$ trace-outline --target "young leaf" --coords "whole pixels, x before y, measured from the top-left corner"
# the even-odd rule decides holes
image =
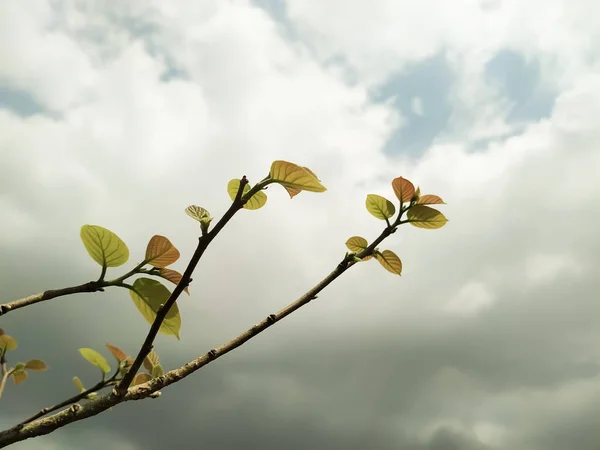
[[[94,261],[104,267],[117,267],[126,263],[129,257],[129,251],[126,245],[116,234],[105,228],[94,225],[84,225],[81,229],[80,236],[87,251]]]
[[[46,371],[47,367],[45,363],[41,360],[37,359],[31,359],[33,360],[29,360],[25,365],[25,368],[30,370],[37,371]]]
[[[420,187],[417,187],[413,196],[411,200],[411,201],[418,202],[419,198],[420,200],[421,195],[420,191]]]
[[[152,378],[151,374],[145,373],[138,373],[135,377],[132,383],[133,386],[145,383],[151,380]]]
[[[401,275],[402,269],[402,263],[398,256],[393,252],[389,250],[384,250],[383,252],[379,252],[375,253],[375,257],[385,269],[389,271],[394,274]]]
[[[395,214],[395,206],[388,200],[381,196],[374,194],[368,194],[366,200],[366,207],[369,212],[375,217],[382,220],[388,219]]]
[[[79,351],[82,356],[89,362],[99,368],[103,373],[107,373],[111,370],[109,365],[105,358],[99,353],[92,349],[88,348],[80,348]]]
[[[363,238],[359,236],[353,236],[347,240],[345,244],[352,252],[356,253],[360,253],[368,247],[368,242]],[[366,261],[372,258],[372,255],[369,255],[365,257],[360,261]]]
[[[3,329],[1,327],[0,329],[0,336],[4,335],[5,333]]]
[[[159,359],[157,354],[153,349],[144,359],[143,364],[147,371],[150,372],[152,371],[154,367],[160,364]]]
[[[443,214],[439,211],[429,207],[421,205],[416,205],[408,210],[407,219],[410,224],[416,227],[428,229],[438,229],[445,225],[448,221]]]
[[[117,347],[107,343],[105,345],[107,348],[119,363],[126,360],[127,356],[122,350]]]
[[[347,240],[345,244],[349,250],[353,251],[351,252],[359,253],[369,246],[367,240],[362,237],[358,236],[353,236]]]
[[[12,377],[14,384],[18,385],[26,380],[28,375],[26,371],[24,370],[16,370],[12,372]]]
[[[20,371],[25,370],[25,368],[26,364],[21,362],[20,362],[15,365],[15,371]]]
[[[292,192],[288,191],[291,197],[297,194],[296,190],[302,190],[314,192],[325,192],[326,188],[321,184],[319,179],[311,170],[286,161],[278,160],[272,163],[269,175],[271,179],[285,187],[292,189]]]
[[[185,210],[186,214],[188,215],[199,222],[201,222],[208,219],[212,220],[208,211],[205,209],[201,207],[194,205],[189,205]]]
[[[403,203],[410,202],[415,192],[414,185],[408,180],[402,177],[397,177],[392,182],[392,186],[395,194],[398,199]]]
[[[182,277],[182,274],[174,270],[165,268],[161,268],[158,274],[158,276],[159,276],[177,285],[180,281]],[[189,288],[187,287],[183,290],[189,295]]]
[[[175,247],[166,237],[158,235],[154,235],[149,242],[147,246],[145,260],[154,267],[163,268],[173,263],[179,259],[180,255],[179,251]]]
[[[302,189],[287,186],[283,186],[286,190],[290,196],[290,199],[299,194],[302,190]],[[303,168],[316,178],[319,181],[317,176],[309,169],[307,167],[303,167]]]
[[[15,350],[18,346],[17,341],[12,337],[8,335],[4,334],[0,335],[0,353],[2,353],[6,351],[10,351]]]
[[[85,389],[80,379],[76,376],[74,376],[73,379],[73,381],[77,388],[80,392],[84,392],[85,390]]]
[[[156,378],[161,376],[164,375],[164,371],[163,367],[159,364],[153,367],[151,373],[152,378]]]
[[[260,191],[252,196],[244,205],[243,208],[250,210],[255,210],[259,209],[265,205],[267,201],[267,196],[264,192]],[[240,183],[240,179],[233,179],[229,181],[227,188],[228,193],[232,201],[234,200],[236,196],[239,189]],[[243,195],[247,194],[252,188],[246,183],[243,190]]]
[[[130,291],[131,297],[138,309],[149,323],[153,323],[160,306],[165,304],[171,294],[167,288],[159,282],[155,280],[147,278],[137,278],[133,284],[134,291]],[[168,313],[159,330],[163,334],[176,336],[179,340],[179,333],[181,325],[181,319],[178,308],[177,303],[174,303]]]
[[[426,195],[420,196],[416,203],[421,205],[436,204],[445,204],[445,203],[440,197],[435,195],[428,194]]]

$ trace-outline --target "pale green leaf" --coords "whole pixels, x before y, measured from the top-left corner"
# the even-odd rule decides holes
[[[136,306],[148,323],[152,324],[160,307],[166,303],[171,294],[167,288],[158,281],[148,278],[141,277],[135,280],[133,287],[134,291],[130,291],[131,298]],[[181,319],[176,302],[170,309],[160,328],[160,332],[167,335],[175,335],[179,340],[179,333],[181,325]]]
[[[393,252],[389,250],[385,250],[382,252],[376,252],[374,256],[380,263],[384,268],[394,274],[401,275],[402,269],[402,263],[398,256]]]
[[[6,351],[10,351],[15,350],[18,346],[17,341],[12,337],[8,335],[4,334],[0,335],[0,353],[2,353]]]
[[[362,237],[358,236],[353,236],[347,240],[345,244],[352,252],[356,253],[360,253],[368,247],[368,241]],[[360,261],[366,261],[372,258],[372,255],[369,255],[365,257]]]
[[[448,221],[444,215],[439,211],[427,206],[420,205],[416,205],[408,210],[407,219],[410,224],[416,227],[428,229],[437,229],[443,227]]]
[[[86,390],[81,381],[77,376],[73,376],[73,381],[77,388],[80,392],[84,392]]]
[[[392,217],[395,213],[395,207],[390,201],[383,197],[375,194],[368,194],[366,200],[366,207],[369,212],[375,217],[382,220],[388,219]]]
[[[86,249],[94,261],[104,267],[117,267],[126,263],[129,257],[129,251],[126,245],[116,234],[105,228],[94,225],[84,225],[81,229],[80,235]]]
[[[322,185],[317,177],[311,170],[286,161],[278,160],[273,162],[269,174],[270,178],[285,187],[290,195],[292,197],[302,190],[314,192],[323,192],[327,189]]]
[[[262,208],[266,204],[267,200],[267,195],[262,191],[258,191],[244,204],[243,208],[250,210],[256,210]],[[228,193],[232,201],[234,200],[238,192],[241,180],[239,179],[233,179],[229,181],[227,188]],[[250,184],[245,184],[243,191],[243,195],[246,195],[251,189]]]
[[[109,365],[105,358],[101,354],[94,350],[89,348],[80,348],[79,351],[82,356],[89,362],[99,368],[102,372],[107,373],[111,370]]]

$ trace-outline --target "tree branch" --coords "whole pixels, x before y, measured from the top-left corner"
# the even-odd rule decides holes
[[[275,314],[271,314],[264,319],[230,341],[183,365],[145,383],[127,389],[125,394],[119,394],[116,388],[111,393],[83,405],[75,404],[69,408],[49,417],[18,425],[0,433],[0,448],[31,438],[48,434],[68,424],[94,416],[120,403],[152,397],[160,390],[183,379],[222,356],[239,347],[281,320],[316,298],[319,293],[347,270],[356,264],[353,254],[348,254],[329,275],[298,299]],[[407,208],[402,208],[395,222],[384,229],[380,235],[366,248],[356,256],[361,259],[372,254],[377,245],[394,232]],[[228,212],[233,216],[233,204]],[[184,286],[181,281],[178,286]],[[130,373],[136,374],[130,369]],[[172,296],[166,304],[171,301]]]
[[[69,408],[49,417],[18,425],[0,433],[0,448],[34,437],[45,435],[71,423],[94,416],[120,403],[147,398],[159,390],[185,378],[211,362],[228,353],[248,341],[315,298],[317,294],[354,264],[350,257],[346,257],[330,274],[312,289],[295,301],[275,314],[270,315],[260,322],[227,343],[216,348],[178,368],[170,371],[159,377],[153,379],[146,383],[129,388],[125,395],[119,395],[115,389],[108,395],[90,401],[84,405],[74,404]]]
[[[115,373],[107,380],[102,380],[92,387],[70,398],[50,407],[44,408],[34,415],[25,420],[15,427],[20,427],[48,414],[66,406],[73,404],[80,400],[86,398],[90,394],[98,391],[106,387],[116,384],[116,380],[120,372],[120,367],[118,367]]]
[[[126,279],[140,272],[142,268],[148,261],[144,260],[131,270],[125,274],[113,280],[105,281],[104,276],[106,271],[106,267],[103,268],[100,278],[96,281],[88,282],[80,285],[54,290],[48,290],[42,293],[32,295],[15,301],[0,305],[0,316],[1,316],[13,310],[21,308],[58,297],[79,293],[90,293],[104,290],[104,288],[112,286],[118,286]]]
[[[132,365],[114,390],[115,395],[120,396],[125,395],[131,383],[142,364],[144,359],[152,349],[153,343],[159,331],[161,326],[169,311],[183,291],[189,285],[193,272],[206,249],[211,242],[235,214],[256,191],[262,189],[260,183],[250,190],[243,202],[242,195],[245,187],[248,183],[245,174],[241,180],[236,196],[230,207],[211,231],[202,235],[199,239],[198,245],[181,279],[166,302],[158,311],[155,319],[152,324],[144,342],[141,347],[139,352]]]
[[[97,281],[92,281],[80,285],[54,290],[48,290],[42,293],[35,294],[24,298],[0,305],[0,316],[1,316],[11,311],[58,297],[79,293],[89,293],[101,290],[104,286],[104,284]]]

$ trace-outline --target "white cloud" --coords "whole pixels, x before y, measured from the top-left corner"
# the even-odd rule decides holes
[[[280,410],[307,407],[299,399],[304,395],[325,406],[309,412],[336,429],[351,419],[391,417],[394,409],[425,442],[441,427],[455,428],[489,445],[501,446],[527,435],[527,424],[538,407],[567,405],[573,414],[578,406],[563,392],[572,382],[597,400],[591,381],[567,381],[558,393],[542,387],[546,400],[527,405],[523,399],[535,396],[530,375],[547,354],[571,367],[570,356],[553,351],[524,331],[519,307],[539,319],[531,322],[542,334],[552,328],[556,304],[541,306],[544,289],[577,289],[580,307],[562,322],[565,341],[593,342],[599,335],[590,324],[595,278],[590,268],[598,265],[597,223],[600,186],[595,180],[600,169],[600,78],[597,74],[598,34],[593,19],[593,1],[586,13],[572,2],[507,2],[481,9],[478,2],[323,2],[293,1],[287,3],[290,23],[298,30],[299,41],[289,42],[266,13],[244,2],[141,2],[84,8],[66,1],[59,12],[41,1],[36,10],[17,3],[0,5],[0,82],[27,91],[58,116],[21,117],[0,110],[1,195],[0,249],[62,256],[65,266],[95,268],[80,247],[77,231],[82,223],[98,223],[120,234],[139,258],[151,234],[165,234],[181,249],[183,262],[191,255],[198,228],[182,213],[187,204],[199,204],[218,217],[227,207],[226,181],[245,174],[254,182],[266,174],[272,159],[288,159],[312,168],[329,188],[326,194],[304,193],[290,201],[285,192],[272,185],[267,206],[258,212],[241,211],[209,250],[192,287],[192,301],[183,303],[185,347],[166,347],[183,361],[199,342],[217,343],[297,297],[337,264],[345,251],[343,243],[351,235],[377,236],[383,225],[364,210],[364,195],[374,192],[392,198],[391,178],[402,175],[445,199],[449,224],[439,232],[403,228],[384,244],[398,253],[404,261],[403,278],[393,277],[374,262],[358,265],[321,295],[319,300],[282,324],[277,338],[243,348],[254,357],[270,350],[275,362],[293,342],[334,341],[339,349],[361,343],[365,336],[407,344],[374,365],[367,365],[331,386],[331,401],[310,378],[293,378],[277,372],[262,380],[234,373],[232,384],[240,394],[272,384],[278,393],[272,404]],[[421,158],[386,157],[381,150],[401,120],[391,103],[375,104],[369,93],[408,64],[421,61],[443,50],[458,78],[451,96],[453,111],[448,139],[434,144]],[[542,78],[559,91],[551,117],[515,130],[504,121],[508,101],[482,77],[485,63],[500,49],[512,49],[542,61]],[[486,372],[481,355],[445,345],[466,329],[482,347],[495,344],[503,324],[520,327],[521,345],[488,348],[507,364]],[[407,388],[424,407],[408,410],[384,393]],[[494,141],[478,152],[471,151],[468,141],[494,137],[515,131],[513,138]],[[321,64],[337,55],[357,74],[351,84],[336,63]],[[541,430],[564,416],[547,413],[533,424]],[[599,355],[583,343],[576,351],[583,362]],[[430,114],[415,95],[411,108],[426,119]],[[417,380],[428,385],[422,392],[407,385],[413,369]],[[137,36],[122,24],[151,29]],[[397,358],[410,358],[401,368],[389,366]],[[523,372],[511,373],[511,360],[523,365]],[[496,395],[481,387],[500,383]],[[411,346],[431,352],[413,356]],[[514,415],[523,419],[517,425],[504,418]],[[522,358],[521,348],[531,349],[531,358]],[[425,417],[447,405],[440,417]],[[449,386],[461,392],[461,406]],[[169,70],[183,76],[164,79]],[[420,361],[439,361],[440,368]],[[497,405],[506,415],[493,415]],[[476,409],[479,401],[492,409]]]

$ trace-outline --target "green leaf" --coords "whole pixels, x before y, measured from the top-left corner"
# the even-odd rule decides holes
[[[356,253],[360,253],[368,247],[368,241],[362,237],[358,236],[353,236],[347,240],[345,244],[352,252]],[[372,255],[369,255],[365,257],[360,261],[366,261],[372,258]]]
[[[126,245],[116,234],[105,228],[94,225],[84,225],[81,229],[80,235],[86,249],[94,261],[95,261],[103,267],[117,267],[126,263],[129,257],[129,251]]]
[[[398,199],[403,203],[410,202],[412,198],[415,193],[415,188],[413,184],[408,180],[402,177],[397,177],[392,182],[392,186],[395,194]]]
[[[25,365],[25,368],[30,370],[37,371],[46,371],[47,367],[45,363],[41,360],[37,359],[31,359],[33,360],[29,360]]]
[[[159,268],[163,268],[175,262],[179,259],[180,255],[179,251],[175,247],[166,237],[158,235],[154,235],[149,242],[147,246],[145,260],[154,267]]]
[[[86,390],[83,385],[80,379],[76,376],[74,376],[73,379],[73,381],[79,391],[79,392],[83,392]]]
[[[131,298],[148,323],[152,324],[160,307],[166,303],[171,294],[169,290],[160,282],[149,278],[142,278],[135,279],[133,286],[134,291],[130,291]],[[178,308],[177,303],[175,303],[168,312],[160,328],[160,332],[167,335],[175,335],[179,340],[179,333],[181,325],[181,319]]]
[[[402,263],[398,256],[393,252],[389,250],[385,250],[382,252],[376,252],[375,257],[385,269],[389,271],[394,274],[401,275],[402,269]]]
[[[420,196],[416,203],[421,205],[436,204],[445,204],[445,203],[440,197],[435,195],[428,194],[426,195]]]
[[[437,229],[443,227],[448,221],[444,215],[439,211],[429,207],[421,205],[415,205],[408,210],[407,217],[407,221],[412,225],[419,228],[432,229]]]
[[[374,194],[368,194],[366,200],[366,207],[369,212],[375,217],[382,220],[388,219],[395,214],[395,206],[388,200],[381,196]]]
[[[175,284],[176,285],[181,281],[182,275],[182,274],[174,270],[165,268],[161,268],[158,274],[158,276],[159,276]],[[189,288],[187,287],[183,290],[189,295]]]
[[[265,205],[267,201],[267,195],[263,191],[259,191],[252,196],[244,205],[243,208],[250,210],[255,210],[259,209]],[[233,179],[229,181],[227,188],[228,193],[232,201],[234,201],[240,186],[241,179]],[[246,195],[252,188],[246,183],[243,190],[243,195]]]
[[[156,378],[161,376],[164,375],[164,371],[163,367],[159,364],[153,367],[151,373],[152,378]]]
[[[26,380],[28,376],[27,372],[24,370],[16,370],[11,373],[14,384],[18,385]]]
[[[0,353],[2,353],[6,351],[10,351],[15,350],[18,346],[17,341],[12,337],[8,335],[4,334],[0,335]]]
[[[301,191],[321,192],[325,192],[326,188],[321,184],[319,178],[309,169],[286,161],[278,160],[272,163],[269,175],[271,179],[285,187],[290,195],[292,197]]]
[[[107,348],[119,363],[126,360],[127,356],[122,350],[117,347],[107,343],[105,345]]]
[[[151,374],[145,373],[138,373],[135,377],[132,383],[133,387],[134,386],[145,383],[151,380],[152,378]]]
[[[21,371],[25,369],[26,364],[21,362],[20,362],[15,365],[15,371]]]
[[[89,348],[80,348],[79,351],[82,356],[89,362],[100,369],[103,373],[107,373],[111,370],[109,365],[105,358],[101,354],[94,350]]]

